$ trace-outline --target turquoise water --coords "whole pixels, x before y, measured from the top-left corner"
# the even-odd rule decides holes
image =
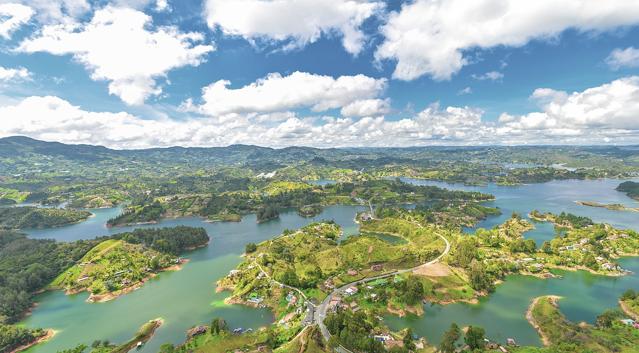
[[[424,317],[399,318],[392,316],[386,317],[386,321],[394,330],[410,326],[417,335],[425,336],[430,342],[438,344],[445,330],[454,322],[461,326],[472,325],[484,326],[490,338],[502,342],[511,337],[516,339],[519,344],[530,345],[540,345],[540,340],[537,334],[524,317],[527,308],[533,298],[543,295],[559,295],[565,298],[559,302],[562,312],[571,320],[593,322],[597,315],[607,309],[616,307],[618,297],[628,288],[639,289],[639,258],[627,258],[620,261],[622,267],[635,273],[627,276],[616,278],[593,275],[583,271],[574,272],[558,271],[564,278],[543,280],[527,276],[509,276],[490,297],[482,298],[478,304],[458,303],[444,306],[438,305],[426,305]],[[606,222],[618,227],[639,230],[639,214],[632,212],[623,212],[577,205],[574,201],[595,201],[603,203],[620,203],[630,207],[637,207],[638,203],[624,194],[614,190],[621,181],[617,180],[561,181],[512,187],[490,185],[483,187],[468,187],[462,185],[407,179],[407,182],[424,185],[433,185],[454,189],[486,192],[496,195],[496,200],[488,204],[502,209],[502,215],[491,217],[481,222],[477,227],[491,228],[503,222],[515,211],[525,216],[534,209],[544,212],[567,212],[589,217],[598,222]],[[525,234],[539,244],[554,237],[554,227],[547,223],[535,223],[536,229]]]
[[[229,293],[215,293],[215,282],[239,264],[245,243],[263,241],[281,233],[285,229],[296,229],[315,220],[333,219],[344,228],[345,234],[356,234],[357,227],[353,220],[356,213],[364,209],[356,206],[333,206],[327,208],[315,218],[301,218],[293,211],[280,214],[280,219],[257,225],[255,215],[245,216],[241,222],[207,223],[198,218],[185,218],[163,221],[156,225],[140,227],[168,227],[178,225],[205,227],[211,239],[208,246],[185,255],[190,261],[180,271],[163,273],[146,283],[138,290],[106,303],[86,303],[88,295],[84,293],[67,297],[60,291],[44,293],[36,298],[38,305],[22,323],[30,327],[52,328],[60,332],[48,342],[33,347],[29,352],[53,352],[72,347],[80,343],[90,344],[96,339],[107,339],[113,342],[122,342],[130,338],[144,322],[161,316],[166,322],[140,352],[157,352],[160,345],[167,342],[178,344],[184,341],[186,330],[195,325],[208,323],[215,317],[223,317],[232,327],[255,328],[270,324],[273,318],[267,309],[254,309],[238,305],[224,305],[223,300]],[[94,210],[96,216],[84,223],[48,230],[32,230],[28,232],[30,236],[40,238],[54,238],[65,241],[88,238],[130,230],[131,227],[105,228],[103,223],[117,213],[118,209]]]
[[[98,304],[85,303],[86,294],[67,296],[60,292],[45,293],[37,298],[39,305],[23,323],[29,326],[51,328],[61,331],[51,341],[33,348],[29,352],[52,352],[81,343],[89,344],[95,339],[108,339],[116,343],[128,339],[143,322],[162,316],[166,322],[144,348],[142,352],[156,352],[159,346],[164,342],[181,343],[185,338],[185,331],[193,325],[209,322],[213,317],[222,316],[234,327],[259,327],[271,323],[272,317],[268,311],[236,306],[225,306],[222,302],[228,293],[215,293],[215,282],[238,264],[245,244],[271,238],[284,230],[297,228],[314,220],[333,219],[343,226],[346,234],[357,234],[357,227],[353,220],[356,213],[365,208],[350,206],[334,206],[325,208],[319,216],[309,219],[300,217],[293,211],[282,213],[280,219],[262,224],[256,224],[254,215],[246,216],[240,223],[206,223],[197,218],[184,218],[164,221],[157,225],[136,226],[149,227],[184,225],[205,227],[211,238],[209,246],[186,255],[191,261],[180,271],[162,274],[145,284],[141,289],[110,302]],[[443,332],[454,322],[462,326],[471,324],[484,326],[492,339],[503,341],[508,337],[513,337],[521,344],[539,344],[539,338],[523,316],[532,298],[546,294],[562,295],[561,308],[570,320],[591,322],[604,309],[616,306],[617,297],[628,287],[639,289],[639,277],[634,274],[619,278],[595,276],[584,272],[562,272],[563,279],[541,280],[533,277],[511,276],[490,296],[473,305],[461,303],[444,306],[427,306],[423,317],[396,318],[387,316],[386,320],[392,328],[412,327],[416,333],[437,344]],[[502,215],[488,218],[477,226],[489,228],[501,223],[514,211],[525,215],[534,209],[544,212],[568,212],[590,217],[597,222],[607,222],[619,227],[639,230],[639,214],[579,206],[574,201],[595,201],[603,203],[619,203],[632,207],[639,207],[637,202],[614,190],[620,180],[574,181],[561,181],[513,187],[490,185],[483,187],[473,187],[415,180],[405,180],[413,183],[443,186],[449,188],[480,191],[495,194],[496,200],[489,203],[501,209]],[[27,231],[30,236],[68,241],[127,231],[134,227],[105,228],[104,223],[122,210],[110,209],[91,210],[96,216],[82,223],[61,228]],[[553,226],[537,223],[537,229],[525,234],[539,243],[554,236]],[[639,273],[639,258],[621,260],[623,268]]]

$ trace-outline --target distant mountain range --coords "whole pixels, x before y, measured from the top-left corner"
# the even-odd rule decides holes
[[[506,161],[539,162],[544,155],[552,156],[563,155],[569,156],[628,159],[639,158],[639,146],[513,146],[444,147],[374,148],[335,148],[323,149],[307,147],[288,147],[279,149],[247,145],[233,145],[225,147],[177,147],[128,150],[113,150],[105,147],[81,144],[75,145],[42,141],[22,136],[0,138],[0,164],[43,158],[48,159],[60,159],[83,164],[88,162],[129,161],[169,163],[196,163],[204,165],[250,165],[259,169],[259,164],[266,164],[271,168],[275,165],[288,165],[292,163],[306,162],[319,165],[337,162],[354,166],[370,163],[372,159],[378,164],[407,161],[433,161],[437,160],[456,161]]]

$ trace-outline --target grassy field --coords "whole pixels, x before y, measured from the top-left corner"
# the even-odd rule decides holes
[[[102,242],[89,251],[78,263],[60,275],[51,283],[50,287],[64,289],[72,293],[86,290],[95,295],[102,295],[116,292],[140,283],[151,275],[154,271],[171,266],[175,261],[171,257],[137,244],[131,244],[121,240],[110,239]]]

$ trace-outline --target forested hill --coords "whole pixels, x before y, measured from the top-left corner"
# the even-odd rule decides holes
[[[67,144],[41,141],[22,136],[0,138],[0,165],[31,158],[40,159],[60,159],[79,162],[89,162],[112,161],[142,163],[146,162],[183,163],[198,161],[206,165],[258,165],[262,163],[272,163],[283,165],[298,162],[307,162],[320,164],[339,161],[346,163],[353,162],[359,163],[372,159],[380,163],[392,161],[413,160],[445,160],[470,161],[475,160],[530,163],[566,163],[578,158],[583,160],[594,158],[616,160],[639,164],[639,146],[496,146],[474,147],[439,147],[435,146],[402,148],[336,148],[322,149],[307,147],[288,147],[280,149],[246,145],[233,145],[225,147],[209,147],[205,148],[193,147],[177,147],[131,150],[115,150],[100,146]]]

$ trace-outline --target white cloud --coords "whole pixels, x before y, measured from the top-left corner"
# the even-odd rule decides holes
[[[31,7],[15,3],[5,3],[0,5],[0,36],[6,39],[10,39],[12,33],[30,20],[34,13],[33,9]]]
[[[479,80],[483,80],[498,81],[503,79],[504,75],[503,73],[496,71],[491,71],[480,75],[474,74],[471,77],[474,79]]]
[[[296,145],[321,147],[373,146],[473,145],[492,144],[520,145],[525,144],[592,144],[613,142],[618,144],[639,143],[639,77],[628,77],[579,92],[568,93],[551,89],[537,89],[530,98],[540,103],[540,110],[522,115],[502,114],[498,121],[484,120],[484,111],[470,107],[441,107],[434,103],[417,114],[393,120],[382,116],[348,117],[314,116],[304,117],[292,112],[251,113],[230,113],[225,115],[177,120],[165,118],[154,120],[143,119],[125,112],[90,112],[57,97],[29,97],[17,102],[5,102],[0,108],[0,136],[23,135],[41,139],[73,143],[99,144],[115,148],[137,148],[179,146],[223,146],[238,143],[277,147]]]
[[[157,84],[157,80],[166,76],[169,71],[189,65],[196,66],[206,59],[204,55],[214,50],[213,45],[197,44],[203,41],[203,34],[194,32],[182,33],[175,27],[158,27],[153,30],[151,17],[132,9],[107,7],[95,12],[92,20],[85,24],[61,24],[45,26],[38,35],[21,43],[17,51],[26,53],[47,52],[56,55],[71,55],[91,72],[92,80],[109,80],[109,93],[119,96],[125,103],[132,105],[142,104],[149,96],[161,94],[162,90]]]
[[[355,101],[345,106],[341,110],[341,115],[347,117],[363,117],[380,116],[386,114],[390,111],[390,99],[364,99]]]
[[[60,23],[70,23],[76,18],[85,14],[90,11],[91,7],[87,0],[58,0],[54,1],[48,0],[0,0],[0,3],[19,3],[28,6],[34,10],[35,16],[39,22],[47,24]]]
[[[362,104],[367,104],[364,100],[373,99],[380,95],[385,89],[387,84],[386,79],[376,79],[363,75],[332,77],[300,72],[295,72],[287,76],[282,76],[277,73],[272,73],[263,78],[243,87],[235,89],[229,88],[231,82],[223,79],[203,88],[203,105],[195,106],[189,101],[184,106],[185,110],[197,111],[203,114],[213,116],[235,113],[249,113],[274,112],[302,108],[309,108],[313,111],[318,112],[345,107],[359,101],[359,107],[352,106],[347,109],[347,113],[354,113],[357,108],[370,111],[375,108],[379,111],[384,108],[384,104],[380,102],[367,102],[377,107],[362,108]]]
[[[613,50],[609,56],[605,60],[608,66],[614,70],[618,70],[622,68],[634,68],[639,67],[639,50],[633,47],[629,47],[625,49],[618,48]]]
[[[500,117],[501,129],[502,134],[522,135],[541,140],[555,136],[564,137],[569,137],[571,141],[580,141],[586,143],[600,141],[604,138],[624,138],[633,137],[636,144],[639,136],[639,77],[632,76],[578,92],[569,93],[546,88],[535,90],[531,98],[539,102],[541,111],[518,116],[504,114]],[[554,142],[561,143],[561,139]],[[620,144],[625,140],[618,140]]]
[[[169,5],[168,0],[156,0],[155,5],[155,11],[159,12],[170,11],[170,9],[171,9]]]
[[[499,46],[520,47],[535,39],[548,39],[555,38],[567,29],[575,29],[582,32],[593,31],[604,31],[620,27],[639,23],[639,1],[617,0],[598,1],[586,0],[538,0],[534,1],[506,0],[417,0],[402,6],[400,12],[392,12],[381,31],[386,40],[378,47],[375,55],[377,60],[396,60],[396,66],[392,77],[403,80],[412,80],[424,75],[428,75],[437,80],[447,80],[470,62],[464,52],[468,50],[492,48]]]
[[[207,0],[205,5],[207,22],[210,28],[220,28],[226,35],[237,35],[251,41],[262,40],[287,42],[287,48],[300,47],[316,41],[323,35],[337,34],[341,36],[344,47],[350,54],[358,54],[363,48],[366,37],[362,31],[361,26],[365,20],[382,11],[384,7],[383,2],[359,0]]]
[[[0,82],[6,82],[16,80],[26,80],[30,79],[31,73],[27,69],[23,67],[15,68],[7,68],[0,66]]]

